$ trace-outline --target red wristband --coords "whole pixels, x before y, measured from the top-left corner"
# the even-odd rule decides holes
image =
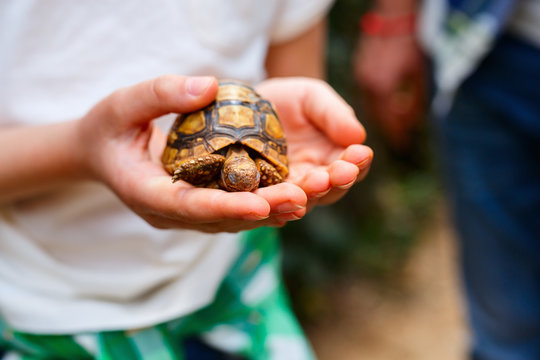
[[[387,37],[405,35],[410,35],[414,33],[416,28],[416,13],[411,13],[403,15],[387,16],[375,13],[376,12],[368,12],[361,17],[359,25],[362,32],[367,35]]]

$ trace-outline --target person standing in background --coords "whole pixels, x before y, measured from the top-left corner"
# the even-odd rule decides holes
[[[280,275],[279,250],[276,233],[272,228],[300,218],[314,205],[335,202],[366,175],[373,153],[361,144],[366,134],[349,106],[321,79],[324,75],[325,15],[332,1],[161,0],[157,1],[53,1],[9,0],[0,2],[0,235],[0,348],[6,358],[105,359],[189,359],[242,357],[252,359],[312,359],[313,354],[288,304]],[[172,118],[166,114],[191,112],[208,104],[216,97],[217,78],[232,78],[251,84],[264,96],[276,104],[288,139],[291,176],[287,182],[248,193],[228,193],[220,190],[195,188],[181,181],[172,184],[159,159]]]
[[[431,107],[436,133],[436,143],[459,240],[461,268],[472,335],[471,359],[479,360],[538,359],[540,354],[540,225],[537,219],[540,209],[540,95],[537,84],[540,80],[540,2],[531,0],[514,1],[510,0],[428,0],[422,3],[411,1],[377,0],[371,13],[377,22],[367,22],[356,62],[358,80],[367,91],[381,103],[387,102],[409,76],[421,76],[416,70],[422,67],[421,46],[431,61],[434,86]],[[410,19],[416,19],[419,31],[419,38],[415,33]],[[408,94],[413,97],[423,97],[422,91],[413,91]]]

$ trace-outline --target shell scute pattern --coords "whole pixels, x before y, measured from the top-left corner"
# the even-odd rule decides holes
[[[285,136],[275,108],[269,101],[262,98],[250,86],[234,81],[221,81],[219,87],[218,94],[215,101],[207,107],[195,112],[178,116],[169,133],[166,147],[163,153],[162,160],[165,168],[173,177],[173,181],[181,179],[196,185],[216,187],[215,180],[223,188],[218,179],[209,178],[217,176],[221,168],[232,147],[242,147],[252,160],[256,162],[262,177],[271,177],[270,181],[262,180],[260,186],[267,186],[284,180],[288,174],[287,145]],[[210,160],[198,161],[198,157],[204,158],[208,155],[212,155]]]

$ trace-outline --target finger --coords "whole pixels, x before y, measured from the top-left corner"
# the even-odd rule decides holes
[[[225,232],[234,233],[242,231],[251,230],[263,226],[274,226],[278,221],[271,221],[263,220],[259,221],[239,220],[229,220],[219,221],[212,223],[196,224],[188,221],[184,221],[169,218],[153,214],[145,217],[145,220],[155,227],[162,229],[170,229],[177,228],[185,230],[192,230],[207,233],[218,233]]]
[[[161,129],[157,126],[153,126],[153,129],[149,143],[148,150],[151,158],[153,162],[157,163],[161,163],[161,158],[163,151],[163,149],[166,143],[166,136]]]
[[[300,210],[287,213],[283,213],[272,216],[270,220],[275,224],[270,226],[279,226],[281,223],[286,222],[299,220],[305,216],[308,210],[307,207],[307,202],[305,207]]]
[[[339,160],[333,162],[325,169],[318,168],[309,172],[299,183],[300,185],[308,195],[309,202],[307,207],[308,211],[316,205],[330,204],[342,198],[355,183],[360,181],[367,175],[373,156],[373,152],[369,147],[361,145],[351,145],[342,153]]]
[[[303,119],[307,118],[313,125],[333,140],[336,144],[344,146],[363,142],[366,136],[364,128],[357,119],[352,108],[324,81],[310,78],[280,78],[267,80],[259,85],[258,90],[263,94],[269,94],[271,99],[277,104],[279,113],[289,116],[297,116]],[[294,93],[282,91],[287,88],[294,88]],[[294,127],[293,122],[289,123],[285,118],[285,125]]]
[[[242,212],[238,203],[234,204],[230,202],[229,206],[238,213],[232,213],[224,207],[220,206],[221,210],[230,215],[228,218],[211,218],[207,216],[203,221],[192,223],[195,225],[205,224],[209,227],[207,231],[213,232],[217,229],[219,231],[234,232],[252,229],[263,226],[282,226],[285,222],[300,219],[305,215],[306,211],[307,197],[303,190],[299,187],[293,184],[287,183],[282,183],[277,185],[256,189],[255,194],[242,192],[238,193],[229,193],[218,190],[211,190],[225,196],[234,196],[244,207],[250,195],[256,195],[266,200],[270,208],[270,212],[271,216],[266,215],[266,206],[263,210],[264,212],[254,210],[251,206],[247,216]],[[211,199],[206,196],[209,200],[209,204],[203,204],[198,208],[211,208],[212,204],[216,203],[216,199]],[[189,213],[181,217],[195,218],[202,219],[197,214]],[[209,189],[193,189],[203,191]],[[240,200],[237,195],[243,196]],[[180,226],[185,226],[182,222]]]
[[[255,193],[265,199],[270,206],[270,215],[294,212],[305,208],[307,202],[307,198],[305,192],[301,188],[294,184],[284,182],[279,184],[274,185],[257,189]]]
[[[270,216],[269,218],[257,221],[229,223],[227,227],[221,231],[234,232],[249,230],[261,227],[281,227],[285,225],[290,221],[295,221],[300,219],[304,217],[307,212],[307,208],[305,207],[300,210],[288,213],[284,213]]]
[[[288,213],[274,215],[262,220],[236,220],[220,221],[215,223],[197,224],[188,224],[180,222],[172,223],[168,220],[167,224],[169,228],[172,227],[189,228],[195,230],[213,233],[220,232],[228,232],[233,233],[255,229],[261,227],[283,227],[287,222],[301,219],[307,212],[305,207],[300,210]]]
[[[210,223],[229,220],[259,220],[267,218],[270,212],[270,206],[264,198],[253,193],[247,192],[227,192],[222,190],[202,188],[197,188],[179,181],[173,184],[168,176],[159,176],[143,182],[139,189],[139,196],[146,206],[155,212],[169,218],[199,224]]]
[[[306,193],[308,200],[319,198],[325,195],[330,191],[331,187],[330,179],[329,174],[324,167],[317,167],[307,172],[296,184]]]
[[[338,188],[339,189],[347,189],[351,187],[356,181],[357,177],[359,173],[359,169],[356,165],[346,161],[342,160],[336,160],[328,166],[327,170],[329,175],[329,178],[332,189]]]
[[[352,145],[347,147],[341,155],[340,159],[348,162],[357,166],[359,172],[357,176],[356,182],[363,180],[369,171],[373,158],[373,150],[365,145]]]
[[[317,197],[317,203],[323,205],[330,204],[342,198],[347,192],[349,188],[353,186],[356,180],[359,170],[357,166],[351,163],[341,160],[337,160],[328,166],[327,171],[330,184],[330,190],[320,196]]]
[[[334,203],[341,199],[349,190],[354,184],[364,179],[368,172],[371,164],[373,153],[370,148],[360,145],[353,145],[345,150],[342,156],[342,160],[332,163],[328,168],[329,176],[332,187],[330,191],[319,199],[318,204],[325,205]]]
[[[103,100],[102,105],[94,108],[106,112],[107,118],[126,128],[135,125],[144,125],[150,120],[169,113],[186,113],[202,108],[214,100],[217,92],[217,80],[212,77],[187,77],[176,75],[166,75],[118,90]]]
[[[303,86],[304,93],[302,105],[303,110],[306,115],[314,124],[318,129],[325,133],[335,143],[341,146],[347,146],[353,144],[359,144],[364,142],[366,137],[365,130],[356,117],[353,109],[341,97],[337,92],[324,82],[313,80]]]

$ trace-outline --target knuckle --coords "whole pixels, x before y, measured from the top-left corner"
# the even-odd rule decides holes
[[[106,103],[108,106],[108,111],[110,116],[115,119],[121,119],[125,118],[126,114],[126,110],[124,106],[123,106],[127,91],[124,87],[123,89],[118,90],[113,93],[106,98]]]
[[[162,75],[151,81],[150,86],[150,91],[153,97],[159,102],[167,100],[170,96],[170,90],[169,92],[171,82],[173,82],[173,75]]]

